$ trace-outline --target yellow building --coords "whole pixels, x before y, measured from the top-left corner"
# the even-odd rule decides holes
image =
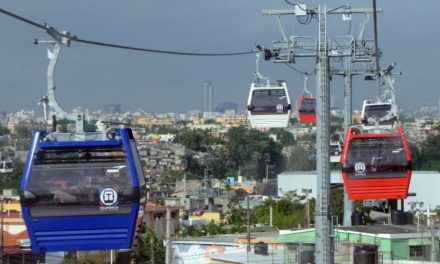
[[[217,117],[216,122],[219,123],[224,126],[235,126],[246,125],[247,121],[247,116],[243,114],[233,114],[231,115],[225,115]]]
[[[132,123],[135,125],[145,126],[160,125],[172,125],[173,123],[173,119],[171,116],[167,115],[166,116],[162,116],[158,117],[154,116],[150,117],[142,117],[137,119]]]

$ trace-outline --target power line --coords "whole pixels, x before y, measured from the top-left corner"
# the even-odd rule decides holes
[[[92,45],[106,47],[137,51],[155,53],[165,54],[172,55],[197,56],[233,56],[253,54],[260,51],[255,50],[240,52],[214,53],[208,53],[186,52],[174,51],[145,48],[129,46],[111,43],[101,42],[90,40],[81,39],[76,36],[72,36],[69,34],[61,33],[52,27],[50,27],[46,24],[40,24],[28,19],[23,17],[0,8],[0,12],[6,15],[14,18],[21,21],[44,30],[49,34],[53,36],[54,34],[58,37],[63,37],[76,42]]]

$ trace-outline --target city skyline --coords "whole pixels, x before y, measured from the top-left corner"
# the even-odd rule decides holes
[[[15,1],[3,1],[1,8],[39,23],[47,23],[60,31],[67,30],[83,39],[165,50],[205,53],[220,53],[250,51],[258,44],[271,48],[271,41],[281,39],[275,19],[261,14],[263,9],[290,8],[284,1],[275,1],[227,0],[220,3],[200,0],[166,1],[119,5],[117,1],[96,1],[85,6],[75,1],[58,1],[48,0],[37,4],[21,0]],[[95,111],[107,104],[119,103],[124,111],[143,109],[149,112],[184,112],[194,109],[200,109],[200,91],[205,81],[209,81],[215,89],[214,103],[225,102],[234,102],[244,111],[250,85],[254,81],[255,55],[219,57],[177,56],[138,52],[91,46],[73,42],[71,46],[62,48],[55,74],[56,95],[61,106],[68,112],[78,105]],[[436,89],[435,62],[440,55],[434,47],[438,37],[433,33],[439,18],[433,13],[440,4],[435,1],[424,2],[424,6],[407,0],[403,1],[378,1],[378,6],[384,8],[384,13],[379,15],[379,46],[383,54],[381,61],[382,68],[397,61],[397,71],[404,73],[395,82],[398,106],[406,111],[415,110],[425,104],[438,106],[439,93]],[[46,94],[47,44],[32,45],[34,38],[47,40],[51,37],[42,30],[2,14],[0,18],[0,33],[3,37],[0,46],[0,85],[4,94],[0,99],[0,109],[12,112],[22,109],[41,111],[38,100]],[[259,64],[261,73],[274,81],[281,79],[287,81],[293,103],[299,98],[303,85],[303,76],[284,65],[263,61]],[[360,109],[362,99],[377,97],[378,82],[365,82],[361,76],[355,76],[353,82],[353,109]],[[329,31],[335,35],[344,35],[350,29],[353,36],[358,35],[360,19],[353,17],[352,26],[338,17],[329,19]],[[285,17],[282,21],[289,35],[317,35],[317,22],[302,27],[293,17]],[[341,77],[334,76],[331,83],[332,93],[338,106],[342,108],[343,82]],[[298,60],[293,67],[311,73],[314,67],[313,60]],[[336,7],[345,5],[348,1],[304,1],[309,5],[325,4]],[[370,7],[371,3],[349,2],[354,7]],[[367,38],[372,36],[372,22],[371,18],[367,31]],[[315,77],[311,75],[308,86],[313,91]],[[424,44],[422,49],[416,47],[416,41]]]

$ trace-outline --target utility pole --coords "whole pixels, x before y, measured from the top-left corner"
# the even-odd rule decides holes
[[[247,252],[249,252],[251,251],[251,247],[250,230],[250,208],[249,193],[247,193]]]
[[[154,232],[151,232],[150,245],[150,262],[151,264],[155,264],[155,239],[154,235],[155,236]]]
[[[428,225],[430,229],[431,237],[431,244],[430,261],[432,262],[436,262],[436,245],[435,228],[435,222],[433,218],[432,220],[432,216],[436,214],[435,213],[431,213],[430,208],[430,203],[428,206],[427,216],[428,220]]]
[[[305,193],[306,199],[306,216],[307,228],[310,228],[310,210],[309,195],[312,191],[312,189],[308,189],[304,188],[302,189],[302,193]]]
[[[1,205],[0,203],[1,223],[1,229],[0,240],[1,244],[0,259],[0,263],[3,264],[3,259],[4,241],[3,233],[4,231],[4,222],[3,207],[3,203],[4,203],[3,199],[1,200],[0,201]]]
[[[249,263],[249,256],[251,249],[251,245],[250,228],[250,208],[249,210],[250,205],[249,198],[249,194],[248,191],[246,196],[247,202],[247,208],[246,212],[247,216],[247,239],[246,256],[246,263]]]
[[[344,88],[344,104],[345,108],[344,123],[344,129],[345,135],[348,128],[352,123],[352,79],[351,64],[350,60],[347,56],[344,61],[345,63]],[[354,211],[354,202],[349,200],[346,188],[344,185],[343,190],[344,207],[344,211],[343,226],[351,226],[351,215]]]
[[[166,256],[165,263],[168,264],[172,264],[171,260],[172,260],[171,254],[172,256],[171,237],[171,208],[168,206],[166,210]]]
[[[344,57],[344,70],[332,70],[332,75],[340,75],[344,77],[344,133],[345,135],[347,130],[352,124],[352,79],[354,75],[364,74],[366,71],[355,69],[351,69],[351,57]],[[354,202],[349,200],[346,190],[344,185],[344,209],[343,226],[351,226],[351,216],[354,210]]]
[[[269,209],[270,209],[270,218],[269,225],[272,226],[273,226],[273,209],[272,204]]]

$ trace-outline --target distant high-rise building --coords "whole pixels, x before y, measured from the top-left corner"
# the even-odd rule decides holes
[[[231,102],[220,102],[222,103],[215,104],[214,109],[215,112],[225,113],[226,111],[231,112],[232,110],[235,114],[237,111],[237,103]]]
[[[210,82],[209,81],[205,81],[203,86],[202,89],[202,112],[213,112],[214,90],[214,89]]]
[[[122,113],[121,112],[121,105],[119,104],[105,104],[103,107],[104,112],[108,114]]]

